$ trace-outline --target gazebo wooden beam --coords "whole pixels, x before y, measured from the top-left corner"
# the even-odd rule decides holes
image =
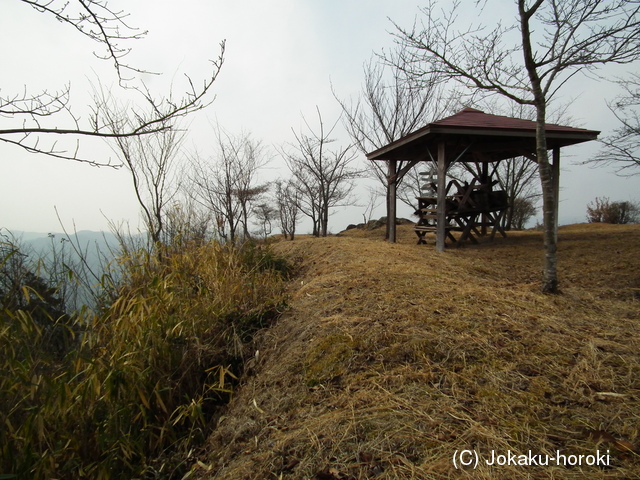
[[[410,170],[423,160],[424,159],[420,159],[416,160],[413,160],[409,162],[398,172],[397,177],[397,181],[401,180]]]

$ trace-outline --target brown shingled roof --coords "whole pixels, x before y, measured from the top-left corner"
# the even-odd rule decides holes
[[[536,122],[517,118],[488,114],[474,108],[466,108],[452,116],[433,122],[367,155],[368,160],[409,160],[424,156],[426,149],[435,147],[442,139],[448,144],[463,144],[473,140],[477,145],[477,151],[493,152],[493,160],[518,156],[526,152],[535,153],[535,142]],[[552,124],[546,124],[548,149],[562,147],[596,139],[599,131]]]
[[[536,130],[536,122],[512,117],[487,114],[482,111],[472,108],[466,108],[451,116],[431,123],[430,125],[436,126],[470,127],[477,128],[520,130]],[[546,124],[546,131],[575,133],[576,132],[589,132],[589,130],[553,124]]]

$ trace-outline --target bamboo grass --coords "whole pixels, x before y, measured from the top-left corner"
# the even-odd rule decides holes
[[[123,279],[109,295],[114,301],[95,314],[85,310],[76,317],[70,331],[76,335],[76,341],[63,358],[56,358],[46,347],[46,332],[26,311],[5,309],[0,314],[0,473],[3,478],[154,478],[158,475],[180,476],[186,460],[211,429],[211,419],[232,394],[242,368],[245,343],[256,331],[281,313],[285,300],[283,274],[262,264],[274,259],[265,247],[247,245],[241,250],[213,242],[204,245],[184,246],[159,258],[144,251],[130,252],[117,260],[124,271]],[[26,290],[24,294],[32,297],[34,293]],[[49,319],[56,326],[58,319]]]

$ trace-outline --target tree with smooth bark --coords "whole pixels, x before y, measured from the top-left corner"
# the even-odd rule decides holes
[[[438,10],[435,0],[423,8],[422,22],[409,29],[396,25],[395,37],[408,55],[403,60],[409,73],[419,80],[424,75],[437,75],[443,80],[456,80],[472,92],[502,96],[518,104],[534,106],[536,113],[536,156],[543,200],[544,245],[545,254],[542,290],[547,293],[559,292],[557,269],[557,221],[555,209],[554,176],[548,153],[545,126],[547,122],[547,104],[570,79],[581,72],[595,73],[600,67],[610,63],[627,64],[640,59],[640,5],[635,0],[513,0],[515,21],[506,25],[500,22],[490,26],[466,26],[458,29],[457,18],[461,3],[456,1],[448,12]],[[492,5],[491,1],[476,1],[478,17]]]
[[[536,213],[535,208],[541,198],[539,177],[537,164],[532,157],[521,156],[516,158],[505,159],[498,163],[494,174],[499,183],[500,188],[507,193],[509,207],[504,218],[504,226],[506,230],[514,229],[518,230],[522,229],[525,223]],[[483,105],[481,109],[499,115],[507,115],[519,118],[534,120],[536,115],[535,109],[527,105],[513,104],[505,106],[498,102],[492,102]],[[558,104],[554,102],[547,105],[548,117],[552,123],[560,125],[571,125],[573,121],[567,112],[568,103]]]

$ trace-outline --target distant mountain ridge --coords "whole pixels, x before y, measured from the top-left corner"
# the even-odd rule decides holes
[[[41,255],[47,256],[55,244],[61,244],[69,240],[75,245],[90,254],[93,251],[98,250],[105,255],[118,246],[118,239],[113,233],[104,231],[97,231],[83,230],[68,235],[62,232],[51,232],[47,233],[10,230],[2,228],[0,232],[4,236],[8,236],[9,240],[14,241],[20,246]]]
[[[93,303],[93,294],[89,291],[95,288],[88,286],[98,284],[107,267],[118,253],[120,249],[118,237],[111,232],[82,230],[68,235],[60,232],[41,233],[43,232],[13,231],[3,228],[0,231],[0,241],[15,244],[26,258],[32,269],[40,276],[46,278],[52,265],[58,265],[54,269],[60,272],[60,268],[69,269],[85,281],[80,289],[77,306],[84,304],[89,305]]]

